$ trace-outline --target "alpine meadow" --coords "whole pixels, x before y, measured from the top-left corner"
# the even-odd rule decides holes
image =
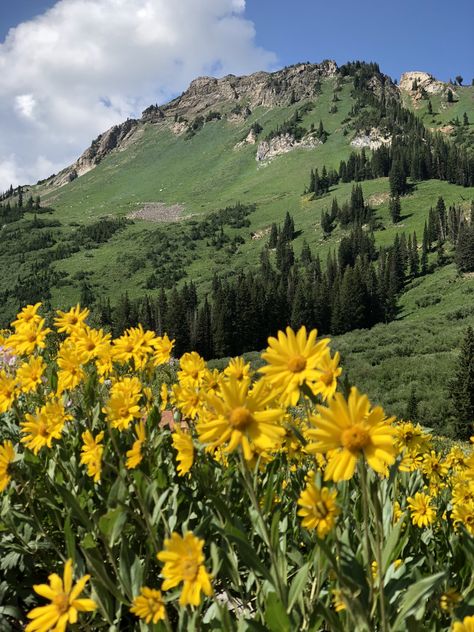
[[[375,62],[323,60],[245,76],[197,77],[178,98],[148,108],[99,135],[73,164],[35,184],[13,185],[0,195],[0,513],[0,632],[105,631],[337,632],[474,631],[474,88],[459,77],[444,83],[425,71],[406,72],[395,82]]]

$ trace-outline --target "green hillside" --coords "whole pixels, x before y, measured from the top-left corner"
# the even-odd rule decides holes
[[[251,107],[245,116],[232,116],[236,105],[223,99],[202,110],[204,118],[216,110],[219,115],[201,123],[193,110],[180,133],[176,133],[176,124],[187,118],[172,104],[157,120],[140,119],[130,141],[106,153],[94,168],[60,187],[55,178],[23,190],[24,198],[41,196],[41,209],[27,209],[20,218],[3,224],[0,249],[2,309],[0,315],[4,325],[21,304],[45,297],[52,307],[65,307],[78,300],[86,287],[91,301],[109,299],[113,305],[126,291],[130,297],[157,296],[161,289],[193,280],[201,296],[209,289],[215,272],[226,278],[257,265],[272,223],[281,224],[288,211],[294,219],[296,234],[291,246],[298,257],[305,241],[324,264],[329,253],[336,253],[342,238],[350,232],[350,227],[337,226],[328,237],[321,228],[321,213],[328,210],[335,195],[341,204],[350,198],[354,182],[338,182],[322,197],[305,194],[311,169],[337,169],[356,149],[349,143],[362,131],[360,123],[371,105],[358,108],[353,76],[340,73],[321,78],[313,96],[296,97],[286,85],[275,92],[279,104]],[[400,415],[403,411],[410,387],[415,385],[420,401],[420,417],[427,422],[433,413],[438,424],[442,423],[444,387],[452,369],[455,349],[464,326],[474,323],[474,280],[471,275],[459,275],[453,262],[453,248],[448,243],[443,262],[439,263],[433,250],[431,274],[410,281],[399,299],[399,312],[394,322],[376,325],[372,330],[350,332],[336,340],[352,379]],[[411,191],[401,197],[401,220],[394,225],[389,214],[389,177],[380,177],[361,181],[364,199],[372,209],[376,229],[374,235],[377,246],[391,247],[396,235],[416,233],[420,245],[430,209],[442,195],[447,208],[453,204],[468,218],[474,188],[434,179],[411,182]],[[456,87],[456,101],[448,104],[443,94],[430,96],[432,115],[426,100],[416,103],[405,93],[396,98],[419,117],[427,129],[441,129],[444,138],[470,152],[474,127],[474,87]],[[268,161],[256,161],[257,144],[288,122],[297,111],[301,114],[299,125],[310,134],[322,123],[327,136],[325,142],[314,147],[295,148]],[[210,238],[192,238],[204,217],[238,202],[256,207],[248,216],[249,226],[224,225],[226,245],[218,248]],[[169,222],[127,217],[150,207],[161,221],[178,204],[178,221]],[[238,147],[255,124],[261,126],[256,143]],[[249,101],[241,97],[238,108],[247,107]],[[195,134],[188,131],[197,120]],[[430,396],[435,384],[436,396]]]

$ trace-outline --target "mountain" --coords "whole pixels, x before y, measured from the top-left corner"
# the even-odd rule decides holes
[[[181,96],[164,105],[150,105],[138,120],[130,119],[99,136],[74,164],[36,185],[22,188],[22,208],[17,208],[19,190],[3,195],[0,261],[3,273],[0,280],[1,318],[5,324],[20,304],[42,299],[52,306],[66,307],[80,299],[95,306],[98,323],[104,315],[103,304],[110,300],[112,308],[119,303],[125,325],[134,309],[126,303],[147,295],[155,300],[168,291],[168,303],[174,290],[192,282],[193,288],[182,310],[208,293],[211,301],[216,275],[232,283],[259,266],[264,251],[273,266],[279,253],[267,248],[274,224],[282,226],[288,212],[295,224],[290,244],[298,263],[289,276],[303,276],[298,261],[306,244],[325,269],[329,252],[336,256],[356,223],[373,238],[377,252],[373,264],[379,275],[380,261],[391,253],[397,236],[416,237],[421,257],[425,222],[433,224],[439,196],[444,200],[446,219],[469,225],[473,186],[474,87],[441,83],[423,71],[403,74],[398,85],[375,65],[356,61],[339,67],[331,60],[318,64],[301,63],[273,73],[259,72],[247,77],[197,78]],[[375,393],[388,409],[402,415],[411,385],[418,390],[421,419],[442,419],[444,390],[431,397],[432,384],[446,385],[454,359],[453,351],[465,325],[474,322],[474,313],[465,297],[474,291],[472,274],[458,270],[454,262],[456,249],[447,228],[439,247],[434,236],[428,247],[426,274],[406,276],[397,292],[399,309],[377,319],[394,321],[363,332],[351,332],[337,338],[352,379],[362,386],[376,378]],[[340,208],[350,201],[357,180],[370,213],[347,222],[336,220],[330,231],[321,225],[336,196]],[[398,168],[402,173],[401,218],[394,223],[390,213],[390,192]],[[325,186],[315,192],[315,169],[320,180],[325,166]],[[333,331],[328,320],[328,332],[347,331],[341,324]],[[419,362],[429,352],[429,363]],[[306,300],[300,287],[300,303]]]

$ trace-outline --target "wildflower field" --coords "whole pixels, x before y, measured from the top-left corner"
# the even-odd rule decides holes
[[[446,442],[411,422],[390,418],[354,387],[344,394],[337,382],[342,371],[338,354],[331,354],[330,341],[306,330],[279,332],[262,354],[264,365],[257,374],[240,358],[232,359],[224,371],[211,370],[196,352],[186,353],[177,361],[172,359],[173,341],[137,326],[113,341],[110,334],[87,325],[88,310],[77,306],[47,321],[39,304],[25,306],[7,331],[0,332],[0,630],[57,631],[197,630],[270,632],[319,631],[474,631],[474,445]]]

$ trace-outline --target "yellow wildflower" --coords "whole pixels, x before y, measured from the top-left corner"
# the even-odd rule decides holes
[[[316,428],[307,431],[308,437],[316,442],[306,445],[306,450],[310,453],[324,453],[328,459],[324,476],[325,480],[341,481],[352,478],[358,459],[362,456],[371,468],[384,476],[388,465],[394,464],[396,452],[393,436],[394,431],[390,424],[393,418],[386,419],[382,407],[372,408],[367,396],[359,394],[358,390],[353,386],[347,402],[340,393],[336,393],[327,407],[317,406],[318,415],[312,418]]]
[[[141,383],[137,377],[126,377],[116,382],[111,386],[110,397],[103,411],[112,427],[117,428],[122,431],[127,428],[133,419],[140,417],[140,408],[139,401],[141,397]]]
[[[201,410],[203,405],[204,395],[204,391],[199,391],[192,387],[188,387],[175,384],[173,387],[173,399],[178,409],[182,412],[184,417],[188,419],[195,419]]]
[[[313,330],[307,335],[306,329],[303,325],[296,334],[289,326],[286,330],[286,335],[282,332],[278,331],[278,338],[270,337],[268,341],[269,347],[261,356],[268,364],[258,370],[264,374],[265,378],[279,393],[283,404],[295,406],[299,400],[301,388],[305,384],[309,386],[318,380],[320,374],[319,370],[321,358],[330,339],[323,339],[316,342],[317,330]]]
[[[104,431],[100,432],[94,437],[90,431],[86,430],[82,435],[82,439],[84,444],[81,449],[81,456],[80,463],[87,465],[87,474],[94,479],[94,483],[100,481],[102,466],[102,458],[104,447],[101,443],[104,437]]]
[[[452,628],[452,632],[474,632],[474,616],[466,616],[462,622],[458,621],[454,622]]]
[[[20,390],[25,393],[35,391],[41,383],[41,379],[46,367],[46,365],[41,357],[31,357],[28,362],[23,363],[17,370],[16,378],[19,384]]]
[[[16,382],[14,378],[7,375],[4,370],[0,370],[0,413],[6,412],[10,409],[14,402],[16,397]]]
[[[45,328],[45,321],[42,317],[39,321],[31,320],[25,324],[19,326],[15,333],[8,339],[8,345],[18,354],[30,355],[34,352],[36,348],[45,348],[46,344],[46,335],[52,331],[48,328]]]
[[[244,359],[241,357],[231,358],[228,365],[224,370],[224,375],[227,377],[233,376],[238,381],[247,380],[251,380],[252,374],[250,367],[250,363],[246,364]]]
[[[3,492],[9,484],[11,480],[11,476],[9,472],[9,466],[13,461],[15,457],[15,451],[12,442],[6,439],[0,446],[0,492]]]
[[[75,344],[78,354],[84,355],[86,362],[101,355],[101,353],[107,349],[111,337],[109,333],[105,334],[102,329],[97,330],[85,325],[80,328],[76,329],[71,337]]]
[[[211,370],[206,368],[204,375],[203,375],[201,388],[205,393],[210,394],[210,393],[217,394],[219,390],[225,376],[216,369]]]
[[[455,588],[451,587],[441,594],[439,602],[442,611],[450,613],[462,599],[461,595]]]
[[[397,446],[400,450],[405,449],[411,452],[423,452],[430,446],[431,438],[429,434],[425,432],[419,424],[414,424],[411,422],[399,422],[394,427]]]
[[[310,385],[314,394],[320,394],[325,401],[331,399],[336,391],[337,385],[337,379],[343,371],[339,366],[340,355],[337,351],[332,358],[329,349],[325,349],[319,361],[318,366],[319,373],[317,381],[314,384]]]
[[[137,438],[133,444],[132,448],[126,452],[127,459],[126,464],[126,469],[133,469],[137,467],[141,462],[143,458],[142,451],[142,447],[145,441],[146,437],[145,428],[145,424],[143,420],[140,420],[135,426],[135,433]]]
[[[301,508],[298,512],[298,516],[303,517],[302,526],[311,529],[316,529],[318,537],[322,539],[332,530],[335,524],[335,520],[340,511],[336,504],[337,492],[326,487],[320,488],[315,485],[313,481],[309,481],[306,487],[302,492],[297,502]]]
[[[436,512],[431,505],[432,498],[428,495],[423,493],[417,492],[414,497],[408,497],[407,500],[408,506],[410,510],[412,522],[415,525],[419,527],[427,527],[432,524],[436,516]]]
[[[57,358],[58,370],[58,384],[57,388],[59,395],[66,390],[72,390],[78,386],[85,378],[85,372],[82,366],[87,362],[87,353],[79,352],[75,344],[71,339],[66,339],[60,346]]]
[[[172,350],[176,340],[170,340],[167,334],[163,335],[165,336],[155,338],[154,347],[155,345],[155,352],[153,358],[153,362],[155,366],[158,366],[169,362]]]
[[[45,446],[51,449],[53,439],[59,439],[66,421],[71,419],[70,415],[66,414],[62,401],[49,400],[42,407],[36,408],[35,415],[27,413],[25,416],[26,421],[20,423],[21,431],[25,436],[21,437],[21,442],[25,444],[27,448],[33,451],[35,455]]]
[[[163,411],[165,410],[168,404],[169,395],[168,392],[168,388],[166,384],[162,382],[160,389],[160,410]]]
[[[462,523],[466,529],[470,534],[474,536],[474,501],[471,501],[464,504],[456,504],[453,509],[452,515],[453,523],[456,525]]]
[[[114,348],[113,353],[114,359],[118,362],[125,364],[133,359],[135,368],[140,369],[144,367],[149,356],[153,353],[156,342],[156,338],[154,332],[150,331],[144,331],[142,325],[138,325],[138,327],[134,327],[127,329],[125,333],[120,337],[113,341]]]
[[[161,591],[145,587],[140,588],[140,595],[134,598],[132,606],[130,609],[131,612],[140,618],[145,620],[145,623],[149,624],[151,623],[155,624],[166,618],[166,610],[162,598]]]
[[[200,388],[205,372],[206,366],[204,359],[196,352],[190,352],[183,355],[180,360],[180,371],[178,371],[178,378],[181,385],[190,388]]]
[[[78,598],[90,578],[90,575],[84,575],[73,585],[72,559],[68,559],[64,566],[63,580],[55,573],[48,576],[49,584],[33,585],[35,592],[41,596],[51,601],[48,605],[35,608],[26,615],[32,621],[25,627],[25,632],[64,632],[68,623],[75,624],[78,619],[78,612],[90,612],[98,608],[94,600],[87,598]]]
[[[34,305],[30,304],[23,308],[19,314],[18,312],[16,319],[10,324],[16,329],[20,328],[27,324],[38,323],[41,321],[41,317],[37,313],[42,304],[39,302]]]
[[[61,333],[72,334],[77,328],[81,328],[85,323],[85,319],[89,316],[89,310],[85,307],[82,311],[79,303],[74,307],[72,307],[66,312],[57,309],[57,316],[54,320],[54,324],[58,332]]]
[[[176,459],[179,463],[177,470],[179,476],[184,476],[192,467],[194,459],[194,448],[191,434],[180,431],[177,427],[175,431],[172,435],[172,440],[173,446],[178,453]]]
[[[233,376],[221,386],[221,398],[211,394],[206,395],[207,413],[200,416],[197,426],[200,441],[213,447],[223,446],[226,452],[231,452],[241,446],[244,457],[248,461],[252,459],[255,452],[261,453],[277,449],[281,443],[285,434],[285,430],[279,423],[284,414],[283,410],[275,407],[273,396],[266,391],[265,384],[261,381],[257,382],[251,389],[248,381],[238,382]]]
[[[205,542],[188,531],[183,538],[177,533],[172,533],[170,538],[165,540],[164,550],[157,554],[158,561],[164,562],[162,574],[164,581],[161,588],[165,591],[171,589],[183,582],[183,586],[179,601],[181,606],[191,605],[198,606],[201,602],[201,592],[208,596],[212,595],[210,577],[203,564],[205,559],[202,550]]]

